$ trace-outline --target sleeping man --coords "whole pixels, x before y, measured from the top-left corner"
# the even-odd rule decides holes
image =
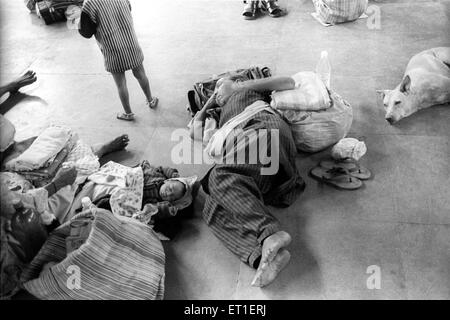
[[[277,113],[270,109],[267,99],[270,92],[295,88],[295,81],[289,77],[277,77],[242,82],[237,79],[222,79],[217,82],[215,93],[194,118],[195,125],[191,126],[191,137],[198,140],[203,139],[202,125],[211,109],[219,105],[220,111],[219,130],[210,138],[206,151],[217,161],[202,180],[202,186],[207,195],[202,217],[220,240],[245,263],[257,270],[251,285],[261,287],[270,284],[290,260],[290,254],[286,247],[291,243],[291,236],[286,232],[281,230],[278,222],[266,205],[286,207],[292,204],[298,195],[304,188],[304,182],[298,173],[295,163],[296,150],[289,126]],[[279,161],[279,164],[268,163],[266,156],[255,160],[255,149],[261,157],[261,149],[270,150],[270,162]],[[277,168],[276,172],[263,171],[269,167]],[[244,156],[238,155],[243,149],[248,153]],[[222,146],[226,146],[226,154],[221,150]],[[227,161],[220,161],[222,156]]]

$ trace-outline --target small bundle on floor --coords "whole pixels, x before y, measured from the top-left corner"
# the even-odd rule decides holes
[[[321,161],[318,166],[310,170],[310,175],[314,178],[320,181],[328,184],[340,189],[349,190],[354,190],[359,188],[363,185],[363,181],[371,178],[372,174],[369,169],[366,168],[358,163],[359,159],[366,153],[367,149],[365,143],[354,138],[346,138],[339,141],[331,150],[331,155],[332,159],[325,159]]]
[[[361,17],[365,12],[367,8],[368,4],[368,0],[312,0],[316,11],[312,15],[322,24],[326,26],[334,25],[336,24],[353,21]]]

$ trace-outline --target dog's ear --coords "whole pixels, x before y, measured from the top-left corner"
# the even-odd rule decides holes
[[[376,90],[377,93],[380,94],[380,95],[383,100],[387,94],[388,95],[389,94],[391,90]]]
[[[400,92],[407,94],[409,93],[411,85],[411,79],[408,74],[403,80],[400,86]]]

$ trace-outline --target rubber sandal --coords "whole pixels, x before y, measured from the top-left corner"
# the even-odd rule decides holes
[[[149,101],[147,101],[147,105],[152,109],[156,108],[157,105],[159,100],[157,97],[153,97],[153,99]]]
[[[337,188],[345,190],[354,190],[360,188],[362,185],[362,181],[357,178],[353,177],[349,174],[347,170],[343,169],[326,169],[319,166],[319,167],[312,168],[310,172],[310,176],[320,181],[328,184]]]
[[[269,16],[274,17],[272,18],[277,18],[282,16],[285,15],[285,11],[278,6],[273,0],[264,0],[266,1],[261,1],[261,10],[267,12]]]
[[[338,161],[330,159],[331,160],[323,160],[320,162],[320,166],[326,169],[340,168],[348,170],[349,174],[352,176],[361,180],[367,180],[371,178],[372,174],[370,170],[364,167],[353,161]]]
[[[134,113],[118,113],[117,115],[117,119],[121,120],[130,121],[136,120],[135,119]]]
[[[253,1],[253,0],[251,1],[246,1],[245,3],[244,10],[242,14],[245,20],[252,20],[256,18],[257,5],[258,1]]]

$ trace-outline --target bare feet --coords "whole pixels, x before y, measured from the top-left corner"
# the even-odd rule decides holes
[[[286,267],[290,260],[290,254],[288,250],[284,249],[279,250],[274,259],[268,262],[263,264],[261,263],[256,273],[251,285],[257,287],[262,287],[266,286],[272,282],[282,270]]]
[[[252,280],[252,285],[261,287],[266,285],[273,281],[279,272],[286,266],[290,259],[290,255],[288,251],[283,248],[287,247],[291,241],[291,237],[286,231],[278,231],[265,239],[263,242],[261,260],[257,272],[253,281]]]
[[[266,238],[263,242],[261,264],[272,261],[277,253],[280,249],[289,245],[291,241],[291,236],[287,232],[283,231],[279,231]]]
[[[26,73],[10,83],[9,88],[10,93],[15,93],[21,88],[25,86],[29,85],[33,83],[37,80],[36,74],[34,71],[30,70],[26,72]]]
[[[129,138],[127,134],[125,134],[120,136],[105,144],[101,145],[93,146],[92,148],[94,153],[100,158],[105,155],[113,152],[122,150],[126,148],[129,142]]]

